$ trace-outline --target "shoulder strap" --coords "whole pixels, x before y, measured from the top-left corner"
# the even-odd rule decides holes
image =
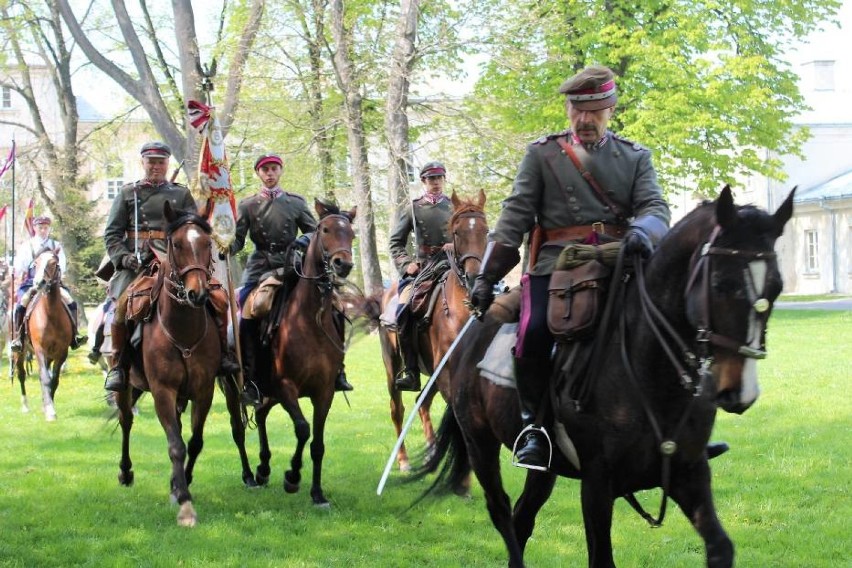
[[[621,223],[626,223],[627,220],[620,208],[609,198],[604,190],[593,176],[582,164],[571,145],[567,142],[565,137],[558,137],[557,141],[567,155],[571,160],[581,175],[589,184],[593,189],[597,195],[610,209]]]

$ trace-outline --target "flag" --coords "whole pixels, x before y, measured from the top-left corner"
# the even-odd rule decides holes
[[[187,105],[190,123],[201,134],[201,143],[198,167],[197,185],[194,189],[196,194],[207,199],[207,219],[213,230],[212,237],[220,248],[228,248],[235,238],[236,218],[236,207],[221,128],[214,107],[190,100]]]
[[[4,218],[6,214],[8,209],[8,205],[4,205],[1,209],[0,207],[0,220],[1,222]]]
[[[32,198],[30,198],[27,208],[25,212],[24,223],[24,227],[29,235],[31,237],[35,235],[35,231],[33,223],[34,217],[34,202]]]
[[[15,159],[16,149],[16,145],[13,139],[11,148],[9,154],[2,166],[0,166],[0,179],[4,175],[7,170],[10,169]]]

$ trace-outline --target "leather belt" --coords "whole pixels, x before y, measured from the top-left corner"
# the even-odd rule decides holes
[[[429,257],[439,252],[443,249],[443,245],[433,246],[423,245],[419,247],[419,256],[425,257]]]
[[[126,231],[126,239],[136,239],[137,237],[142,240],[147,239],[165,239],[166,237],[165,232],[161,230],[149,230],[145,231]]]
[[[553,241],[566,241],[583,239],[587,237],[592,233],[597,233],[621,239],[629,228],[625,226],[606,224],[597,222],[590,225],[565,227],[561,228],[549,229],[544,229],[544,242]]]

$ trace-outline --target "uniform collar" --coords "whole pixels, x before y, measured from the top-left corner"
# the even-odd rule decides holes
[[[440,193],[436,195],[432,195],[427,192],[423,194],[422,199],[431,204],[434,205],[447,198],[444,193]]]
[[[271,188],[262,187],[260,193],[264,197],[270,200],[274,199],[283,193],[283,191],[280,186],[276,186]]]
[[[580,145],[584,146],[588,150],[595,150],[599,149],[605,145],[609,141],[610,132],[607,130],[604,135],[601,139],[594,143],[587,144],[581,141],[573,131],[571,131],[571,140],[573,145]]]
[[[137,185],[141,188],[159,188],[170,183],[166,180],[163,180],[161,183],[155,184],[146,179],[142,179]]]

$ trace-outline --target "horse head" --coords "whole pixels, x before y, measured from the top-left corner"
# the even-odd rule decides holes
[[[449,232],[452,237],[453,249],[453,256],[460,276],[468,289],[472,287],[473,281],[480,270],[482,259],[487,243],[488,226],[484,208],[486,197],[484,191],[480,189],[477,199],[463,200],[458,197],[454,191],[451,196],[454,212],[449,222]]]
[[[346,278],[354,266],[353,260],[352,245],[355,235],[351,224],[356,215],[357,207],[353,207],[350,211],[341,212],[338,206],[316,199],[315,206],[319,219],[315,233],[308,250],[305,262],[306,269],[311,264],[321,264],[323,272],[333,277]]]
[[[687,282],[684,294],[686,319],[694,333],[697,355],[708,367],[715,382],[717,405],[728,412],[744,413],[760,396],[755,361],[766,357],[765,342],[766,324],[782,286],[774,245],[792,215],[795,188],[775,213],[770,214],[753,206],[735,206],[730,189],[727,185],[716,201],[705,206],[712,215],[707,215],[704,230],[690,257]],[[681,222],[688,223],[689,216]]]
[[[164,217],[168,224],[166,228],[167,256],[170,272],[166,279],[170,287],[170,293],[177,301],[197,307],[205,306],[209,293],[209,284],[212,272],[212,248],[211,227],[204,219],[192,212],[173,209],[168,199],[164,205]]]
[[[57,251],[50,249],[44,249],[36,255],[34,262],[33,284],[37,291],[42,292],[48,292],[61,281],[61,270],[59,264],[59,257]]]

